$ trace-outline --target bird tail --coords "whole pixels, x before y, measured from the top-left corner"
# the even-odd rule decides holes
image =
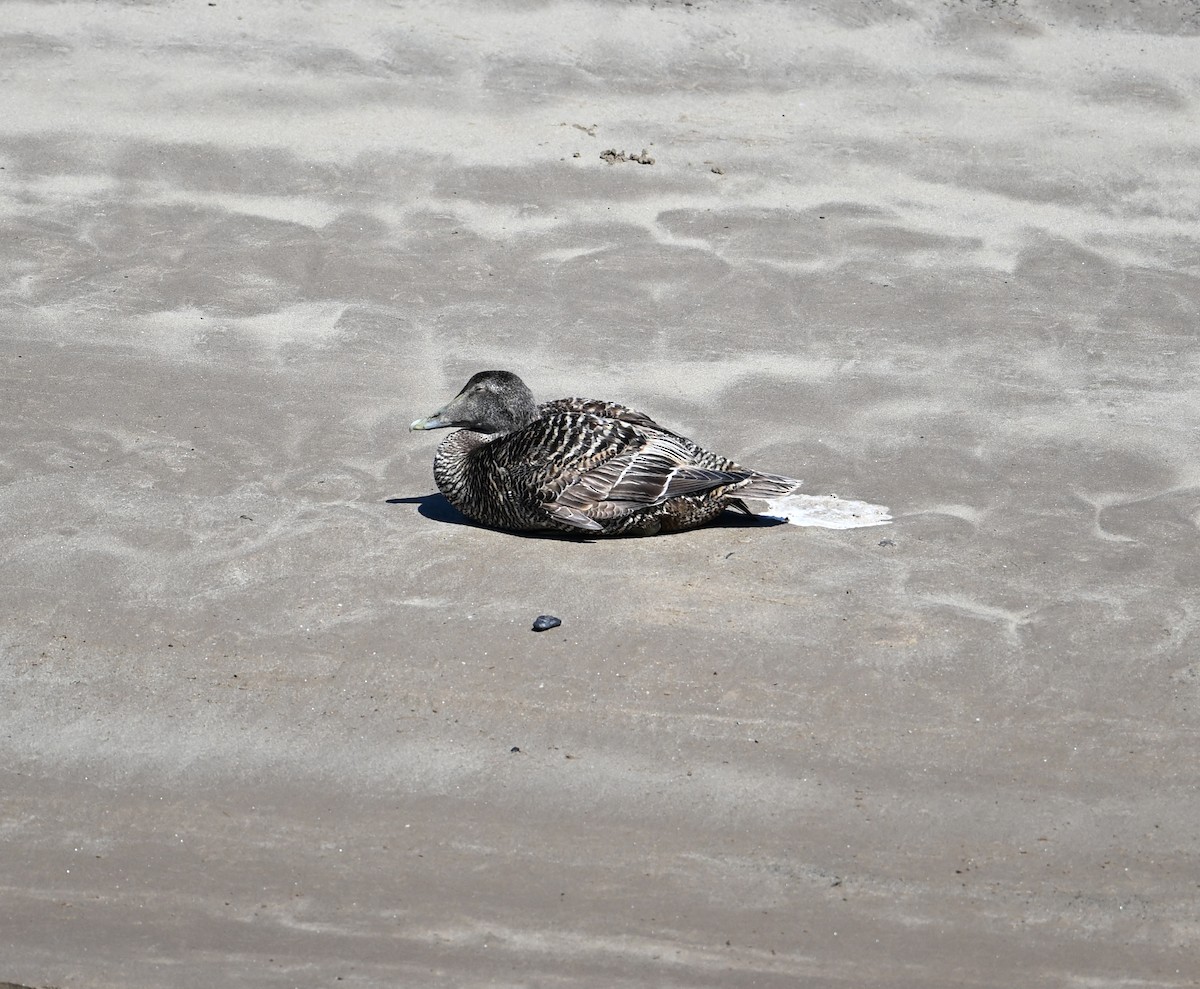
[[[738,498],[763,503],[764,508],[751,513],[782,520],[795,525],[820,527],[834,529],[846,529],[886,524],[892,521],[888,507],[856,500],[840,498],[836,495],[815,496],[798,493],[802,483],[795,479],[774,475],[755,473],[747,484],[737,489]]]

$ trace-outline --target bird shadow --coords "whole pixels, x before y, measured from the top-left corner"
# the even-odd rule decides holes
[[[385,503],[392,505],[416,505],[418,514],[429,520],[449,525],[456,525],[491,531],[497,531],[490,527],[484,526],[467,517],[453,507],[446,497],[438,492],[426,495],[409,497],[397,497],[385,499]],[[576,536],[563,532],[511,531],[505,530],[508,534],[522,538],[535,539],[555,539],[576,542],[595,542],[595,539],[584,536]]]
[[[454,508],[445,496],[439,493],[409,497],[395,497],[386,499],[385,503],[393,505],[416,505],[418,513],[424,518],[447,524],[481,528],[481,527]]]
[[[407,497],[396,497],[385,499],[385,503],[391,505],[416,505],[418,514],[427,519],[447,525],[457,525],[481,529],[490,529],[470,519],[454,508],[445,496],[438,492],[426,495]],[[758,528],[768,528],[787,524],[785,520],[770,517],[745,514],[728,509],[705,527],[735,529]],[[595,538],[582,535],[576,536],[564,532],[550,531],[514,532],[509,533],[522,538],[562,540],[576,542],[596,542]],[[663,533],[659,535],[676,535],[680,533]]]

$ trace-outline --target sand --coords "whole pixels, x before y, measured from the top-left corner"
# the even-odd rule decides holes
[[[0,31],[0,596],[1,978],[33,987],[570,986],[1170,987],[1200,985],[1200,384],[1200,12],[1193,3],[909,2],[239,3],[5,3]],[[624,402],[754,468],[805,478],[807,490],[890,505],[895,524],[843,532],[737,522],[658,539],[576,542],[510,536],[465,524],[434,491],[431,435],[407,432],[477,369],[517,370],[542,399],[575,394]],[[533,634],[544,612],[563,625]]]

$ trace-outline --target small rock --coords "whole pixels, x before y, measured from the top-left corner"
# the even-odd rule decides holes
[[[534,621],[532,627],[532,631],[539,632],[551,629],[561,625],[561,619],[555,616],[549,615],[540,615]]]

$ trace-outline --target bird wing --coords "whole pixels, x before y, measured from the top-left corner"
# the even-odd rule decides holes
[[[551,502],[553,506],[572,510],[593,518],[614,518],[656,506],[679,496],[700,494],[748,479],[748,473],[702,467],[694,462],[692,450],[671,434],[635,432],[637,437],[607,458],[585,470],[569,481]]]
[[[544,403],[539,410],[543,416],[558,413],[571,413],[591,415],[600,418],[610,419],[630,424],[640,428],[675,436],[679,435],[661,426],[647,414],[624,405],[600,400],[577,398],[563,398]]]
[[[628,408],[606,403],[570,399],[544,404],[540,418],[524,428],[481,446],[476,454],[490,459],[509,497],[533,497],[528,508],[548,512],[556,521],[584,530],[601,529],[597,520],[614,519],[653,507],[682,495],[699,494],[750,479],[751,473],[704,451],[688,440],[658,426],[649,417]],[[619,414],[610,416],[587,410],[602,408]]]

